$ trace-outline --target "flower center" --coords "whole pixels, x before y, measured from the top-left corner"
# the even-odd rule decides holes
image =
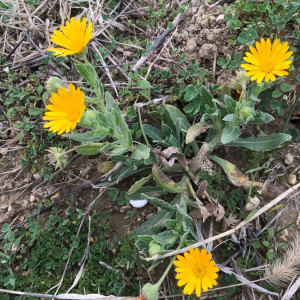
[[[199,278],[203,278],[207,273],[207,268],[203,263],[199,262],[195,264],[194,265],[192,268],[192,272],[195,274],[193,275]]]
[[[268,73],[272,72],[274,68],[273,63],[272,63],[268,61],[266,62],[261,63],[261,71],[268,74]]]
[[[80,113],[78,108],[73,108],[69,110],[67,114],[69,120],[72,121],[76,121],[78,118],[79,117],[79,113]]]

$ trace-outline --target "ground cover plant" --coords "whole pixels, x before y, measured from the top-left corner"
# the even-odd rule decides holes
[[[156,300],[160,297],[195,299],[204,296],[220,299],[296,299],[299,285],[300,245],[298,229],[299,146],[298,142],[300,82],[300,1],[197,1],[119,1],[56,1],[0,2],[1,66],[0,164],[1,170],[0,207],[1,211],[0,292],[2,299],[98,299],[128,297],[145,300]]]

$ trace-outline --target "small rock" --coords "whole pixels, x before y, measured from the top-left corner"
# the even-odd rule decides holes
[[[259,203],[260,205],[260,200],[259,198],[255,196],[254,198],[250,198],[250,200],[247,204],[246,207],[246,211],[251,211],[258,207]]]
[[[141,218],[139,216],[137,220],[139,223],[141,220]]]
[[[39,173],[35,173],[34,175],[33,173],[33,178],[36,180],[40,179],[41,177]]]
[[[58,201],[56,200],[60,199],[60,197],[61,197],[59,193],[57,193],[49,199],[51,199],[51,201]]]
[[[13,210],[12,205],[9,205],[7,212],[8,210],[8,212],[12,212]]]
[[[291,185],[295,185],[297,180],[296,175],[292,174],[290,174],[288,178],[288,183]]]
[[[120,213],[124,213],[130,209],[130,207],[128,206],[122,206],[120,209]]]
[[[31,178],[29,177],[25,177],[27,178],[23,179],[23,183],[27,184],[28,183],[29,183]]]
[[[294,158],[291,154],[292,153],[288,153],[286,154],[285,155],[284,160],[285,164],[289,165],[293,162]]]
[[[280,237],[279,235],[279,240],[281,240],[283,242],[287,242],[287,238],[285,237],[288,237],[289,234],[287,229],[284,229],[281,233]]]
[[[226,15],[222,14],[220,15],[216,18],[216,22],[217,24],[221,24],[225,23],[225,18],[224,20],[225,16]]]
[[[35,200],[35,195],[30,195],[29,201],[32,202],[36,201]]]

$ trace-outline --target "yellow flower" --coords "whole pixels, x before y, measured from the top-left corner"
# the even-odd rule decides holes
[[[82,23],[80,19],[75,20],[75,18],[71,18],[71,22],[67,21],[65,26],[60,26],[61,32],[57,30],[53,30],[54,34],[50,36],[52,42],[53,42],[65,48],[50,48],[47,50],[55,52],[55,56],[65,56],[70,55],[77,54],[83,51],[85,47],[92,37],[92,23],[88,24],[86,29],[86,18],[83,18]]]
[[[256,49],[251,46],[249,48],[251,52],[246,52],[246,57],[243,59],[250,64],[242,64],[241,67],[248,71],[245,75],[250,76],[252,81],[257,80],[257,84],[261,82],[265,79],[266,82],[275,80],[275,75],[280,76],[288,75],[289,73],[285,70],[289,68],[292,62],[291,60],[286,60],[294,53],[291,51],[287,52],[289,47],[287,42],[281,44],[278,39],[275,40],[272,47],[270,39],[265,40],[261,38],[261,43],[256,42]]]
[[[190,295],[196,290],[197,297],[201,297],[201,290],[206,291],[214,285],[217,285],[216,278],[218,278],[218,274],[219,268],[215,266],[215,262],[211,260],[212,256],[212,253],[207,253],[205,249],[199,250],[198,248],[194,249],[190,248],[189,251],[184,253],[184,257],[180,255],[177,256],[177,260],[174,261],[174,265],[178,267],[174,270],[178,273],[175,278],[179,280],[177,284],[179,286],[185,285],[183,292]]]
[[[58,89],[57,93],[53,93],[49,99],[52,104],[47,105],[46,107],[49,111],[44,114],[43,120],[51,121],[45,124],[44,123],[44,128],[49,128],[49,131],[56,132],[60,135],[64,132],[68,133],[71,129],[73,130],[80,121],[83,115],[83,113],[86,107],[84,104],[84,95],[80,88],[76,89],[73,84],[69,84],[69,91],[65,87]]]

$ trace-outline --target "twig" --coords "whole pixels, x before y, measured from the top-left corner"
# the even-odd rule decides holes
[[[173,251],[163,255],[155,255],[150,258],[143,258],[148,261],[156,260],[183,253],[187,251],[191,248],[196,248],[203,245],[216,240],[224,237],[234,233],[242,227],[258,217],[262,214],[267,211],[271,208],[276,205],[285,198],[300,187],[300,183],[298,183],[298,184],[292,187],[274,199],[257,211],[254,215],[250,214],[247,218],[238,225],[232,229],[200,242],[193,244],[188,247],[182,248],[183,249]]]
[[[62,300],[136,300],[139,298],[137,297],[117,297],[112,295],[108,296],[106,296],[99,294],[89,294],[85,295],[69,294],[60,294],[56,296],[47,294],[32,293],[9,290],[1,289],[0,288],[0,292],[5,293],[19,295],[35,297],[42,298]]]
[[[291,287],[286,291],[281,300],[289,300],[297,291],[300,286],[300,276]]]

